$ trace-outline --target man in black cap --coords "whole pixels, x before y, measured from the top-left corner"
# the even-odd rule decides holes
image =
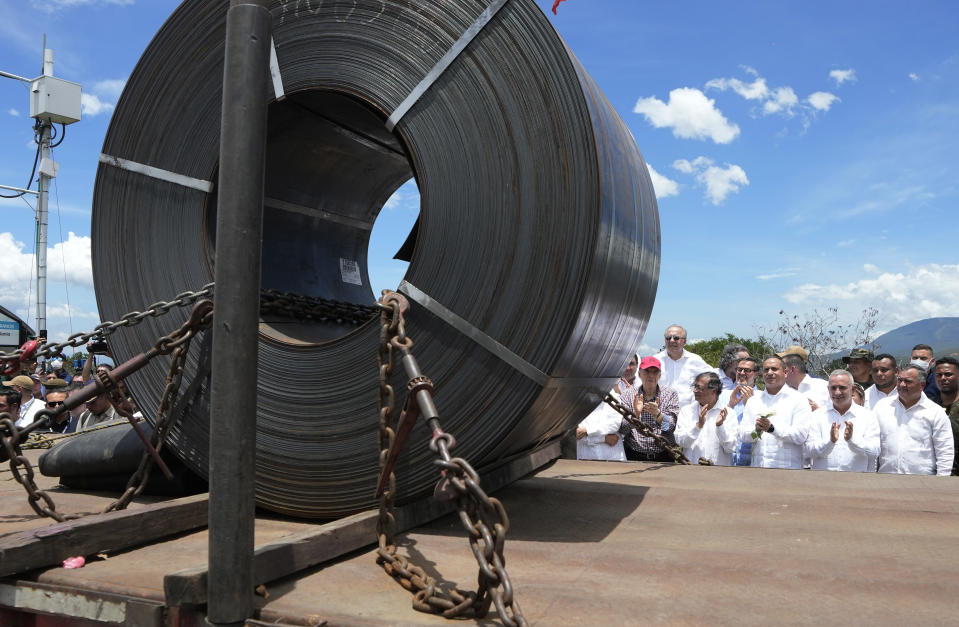
[[[848,365],[848,370],[853,376],[854,380],[854,384],[859,383],[865,391],[874,383],[871,377],[872,364],[874,357],[873,352],[864,348],[856,348],[851,350],[850,354],[843,358],[843,362]]]

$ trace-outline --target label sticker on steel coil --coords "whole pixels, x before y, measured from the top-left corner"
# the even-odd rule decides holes
[[[342,282],[358,285],[363,285],[359,270],[359,266],[355,260],[339,258]]]

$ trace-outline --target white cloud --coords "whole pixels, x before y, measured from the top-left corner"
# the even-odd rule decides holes
[[[729,122],[715,106],[715,100],[706,97],[699,89],[685,87],[675,89],[670,92],[668,104],[654,97],[638,99],[633,112],[644,115],[649,123],[657,128],[670,127],[674,136],[679,138],[709,140],[722,144],[729,143],[739,135],[740,129],[736,124]]]
[[[88,92],[81,95],[82,114],[89,116],[95,116],[103,113],[107,113],[113,110],[117,101],[125,86],[126,81],[123,79],[108,79],[95,82]]]
[[[777,114],[789,118],[793,117],[797,108],[803,111],[803,127],[808,128],[810,120],[806,112],[827,111],[838,98],[827,92],[818,91],[812,94],[801,104],[794,89],[789,86],[769,87],[767,81],[753,67],[741,66],[745,72],[754,77],[750,83],[736,78],[713,78],[706,83],[706,89],[730,90],[747,100],[754,101],[762,105],[759,110],[763,116]]]
[[[782,296],[791,303],[813,306],[822,305],[840,305],[844,309],[859,311],[874,304],[879,308],[882,326],[888,329],[929,317],[953,316],[959,308],[959,265],[930,264],[910,267],[898,272],[883,271],[873,266],[868,266],[863,269],[873,276],[844,284],[821,284],[807,283],[791,289]]]
[[[829,76],[831,78],[835,81],[837,86],[841,86],[844,82],[855,82],[857,79],[854,68],[843,70],[834,70],[830,71]]]
[[[404,196],[401,189],[397,189],[384,204],[383,207],[384,210],[391,210],[396,208],[400,206],[404,199]]]
[[[756,275],[755,279],[762,281],[772,280],[775,279],[792,277],[797,275],[798,270],[794,268],[785,268],[781,269],[777,269],[765,274]]]
[[[126,79],[108,79],[96,82],[90,91],[104,98],[114,102],[119,98],[126,84]]]
[[[772,91],[770,95],[763,103],[763,113],[767,115],[777,113],[782,113],[787,116],[791,117],[793,113],[792,109],[798,104],[798,98],[791,87],[779,87]]]
[[[721,204],[729,194],[738,192],[741,187],[749,184],[748,178],[744,170],[740,166],[726,163],[724,167],[716,166],[712,160],[701,155],[691,162],[684,159],[677,160],[672,164],[675,170],[688,174],[695,174],[696,181],[705,188],[705,196],[715,205]]]
[[[15,117],[19,117],[20,116],[20,112],[15,108],[11,108],[8,110],[8,114]]]
[[[4,259],[5,280],[0,284],[0,302],[9,302],[16,303],[25,302],[32,287],[31,281],[35,278],[35,266],[34,253],[24,252],[25,243],[15,240],[11,232],[2,232],[0,236],[0,258]],[[85,288],[93,288],[90,237],[80,237],[70,231],[66,242],[58,243],[47,250],[47,267],[48,280],[61,280],[64,275],[64,263],[66,263],[66,278],[69,283]]]
[[[94,94],[84,93],[81,96],[82,115],[95,116],[101,113],[112,111],[114,107],[114,105],[108,102],[101,101],[99,97]]]
[[[87,311],[79,309],[74,306],[66,304],[47,305],[46,312],[48,318],[63,318],[86,319],[99,321],[99,314],[94,311]]]
[[[846,240],[842,240],[837,242],[836,246],[842,248],[847,248],[852,246],[858,240],[854,239],[848,239]]]
[[[911,71],[908,75],[908,76],[913,82],[917,82],[920,81],[920,77],[915,73]]]
[[[100,6],[104,5],[127,6],[134,4],[135,0],[30,0],[31,5],[35,8],[47,13],[53,13],[61,9],[82,6]]]
[[[657,172],[651,165],[646,164],[651,178],[655,193],[657,199],[678,195],[679,191],[678,183]]]
[[[706,84],[706,89],[718,89],[722,91],[730,89],[744,98],[748,100],[764,100],[769,94],[769,90],[763,77],[758,77],[751,83],[745,83],[738,79],[734,78],[718,78],[710,80]]]
[[[814,109],[821,111],[828,111],[831,107],[833,103],[840,100],[837,96],[828,92],[818,91],[809,95],[806,100]]]

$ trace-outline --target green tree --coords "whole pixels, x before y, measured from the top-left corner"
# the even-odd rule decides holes
[[[743,345],[748,349],[750,356],[760,359],[765,356],[774,352],[773,347],[767,342],[761,339],[747,339],[726,332],[725,336],[712,338],[689,344],[685,348],[689,351],[700,355],[706,362],[714,367],[718,367],[719,359],[723,349],[727,344],[734,343]]]

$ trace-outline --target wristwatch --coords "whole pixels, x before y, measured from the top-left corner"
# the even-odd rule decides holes
[[[768,433],[774,433],[774,427],[772,423],[771,422],[767,430]]]

